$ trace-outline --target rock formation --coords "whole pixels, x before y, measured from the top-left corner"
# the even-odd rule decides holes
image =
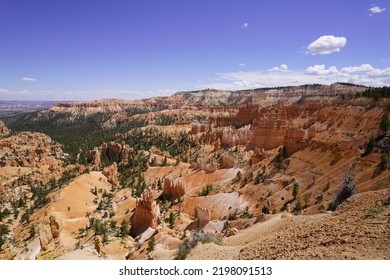
[[[206,208],[199,205],[196,205],[194,211],[195,221],[188,225],[185,230],[189,230],[200,229],[204,228],[211,220],[211,215],[210,211]]]
[[[204,131],[209,130],[209,125],[204,123],[193,123],[191,127],[191,129],[190,133],[193,134],[197,134],[202,132],[206,132]]]
[[[195,162],[191,163],[191,168],[193,168],[195,170],[202,170],[206,172],[207,173],[211,173],[217,170],[218,168],[218,163],[214,161],[207,163],[205,159],[201,158]]]
[[[117,162],[121,166],[126,166],[128,163],[128,155],[134,150],[128,145],[123,143],[119,143],[113,141],[106,143],[104,143],[100,147],[96,147],[88,153],[88,158],[91,163],[95,165],[100,165],[103,160],[113,162]]]
[[[185,193],[185,188],[182,182],[181,181],[173,182],[175,181],[168,179],[170,178],[165,178],[164,183],[163,190],[163,194],[167,195],[169,199],[173,199],[172,200],[182,197]]]
[[[101,161],[101,155],[100,151],[96,146],[93,150],[89,151],[88,156],[87,156],[90,160],[93,165],[98,165],[96,166],[100,165]]]
[[[236,155],[231,153],[225,153],[224,155],[223,153],[221,160],[221,165],[220,163],[221,168],[234,168],[238,166],[238,159]]]
[[[63,159],[67,156],[62,151],[60,145],[53,142],[49,136],[41,133],[22,132],[13,136],[6,138],[0,140],[0,166],[25,167],[39,167],[46,164],[60,163],[57,161]]]
[[[100,254],[104,255],[105,253],[103,249],[103,245],[101,236],[95,236],[94,245],[95,249],[98,254]]]
[[[138,244],[142,244],[146,241],[153,237],[157,231],[156,229],[153,229],[149,227],[149,228],[146,229],[139,237]]]
[[[131,236],[135,237],[142,233],[149,228],[156,229],[160,221],[160,211],[159,207],[153,197],[152,190],[148,189],[148,190],[144,191],[140,198],[137,199],[136,204],[135,212],[132,218],[132,223],[130,233]]]
[[[41,249],[40,253],[38,254],[37,259],[53,259],[59,256],[64,252],[64,248],[60,236],[62,229],[62,223],[58,216],[54,214],[50,214],[49,216],[46,216],[41,225],[41,227],[39,230],[39,238]]]
[[[253,125],[254,137],[254,142],[255,146],[268,150],[276,148],[283,145],[285,138],[288,126],[286,112],[283,110],[273,110],[260,118],[255,120]]]
[[[195,209],[195,213],[197,221],[198,221],[199,225],[200,228],[204,227],[207,223],[211,221],[211,216],[210,211],[206,208],[199,205],[197,205]]]
[[[105,167],[102,172],[103,175],[107,177],[108,182],[115,186],[117,186],[119,185],[118,176],[118,171],[116,162],[114,162],[111,166]]]
[[[304,130],[306,129],[299,128],[295,125],[290,125],[287,130],[284,145],[286,147],[287,155],[291,155],[297,151],[309,146],[309,140],[310,140],[315,137],[315,126],[313,125],[309,127],[311,128]]]
[[[2,137],[6,136],[10,134],[10,131],[1,120],[0,122],[0,137]]]

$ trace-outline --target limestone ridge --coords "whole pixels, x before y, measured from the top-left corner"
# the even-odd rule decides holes
[[[121,114],[133,109],[141,110],[139,112],[151,112],[163,110],[199,108],[220,108],[228,106],[255,105],[262,103],[264,105],[270,105],[275,104],[281,100],[293,100],[297,101],[301,98],[319,98],[336,97],[342,94],[350,94],[363,91],[367,88],[360,86],[337,84],[330,85],[309,85],[290,87],[264,88],[249,90],[230,91],[216,90],[205,90],[184,92],[180,92],[168,97],[155,97],[147,99],[134,101],[115,99],[106,99],[89,102],[57,102],[49,109],[41,111],[37,117],[40,118],[44,117],[50,113],[57,113],[64,112],[87,115],[97,113],[111,113],[113,123],[121,116]]]

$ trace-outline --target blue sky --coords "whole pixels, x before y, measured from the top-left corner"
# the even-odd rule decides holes
[[[207,88],[235,89],[316,83],[328,84],[338,81],[377,86],[390,85],[390,1],[384,0],[374,2],[362,0],[349,1],[331,0],[326,1],[286,0],[263,1],[257,0],[168,0],[164,1],[96,0],[1,0],[0,5],[0,100],[87,100],[105,98],[136,99],[159,95],[169,95],[180,90],[191,90]]]

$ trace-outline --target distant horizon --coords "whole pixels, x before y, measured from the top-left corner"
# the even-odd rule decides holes
[[[337,82],[330,84],[307,84],[293,85],[279,86],[267,87],[251,88],[245,89],[229,90],[212,88],[208,88],[192,90],[180,90],[169,95],[163,96],[154,96],[138,99],[127,99],[112,97],[104,97],[100,99],[96,99],[74,100],[39,100],[17,99],[0,99],[0,103],[3,102],[88,102],[99,101],[108,99],[109,100],[115,99],[119,100],[130,101],[145,100],[153,98],[165,98],[173,95],[177,93],[184,92],[184,93],[189,92],[189,93],[193,92],[210,91],[225,91],[229,92],[242,91],[246,91],[266,89],[287,88],[292,87],[313,86],[318,85],[325,86],[329,86],[335,84],[343,84],[349,86],[364,87],[369,88],[369,86],[362,85],[358,84],[347,83],[341,82]]]
[[[0,100],[72,100],[77,101],[107,98],[138,100],[158,96],[168,96],[176,92],[209,88],[233,90],[306,84],[331,84],[338,81],[376,87],[390,85],[390,34],[387,30],[390,22],[388,2],[382,0],[374,2],[366,0],[351,2],[332,0],[315,2],[306,0],[292,1],[284,0],[270,1],[206,0],[192,1],[170,0],[119,1],[87,0],[83,1],[13,0],[2,4],[0,12]]]

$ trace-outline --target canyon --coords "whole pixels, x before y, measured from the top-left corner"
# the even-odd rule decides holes
[[[132,101],[109,99],[86,102],[56,102],[52,107],[0,122],[0,224],[9,229],[1,238],[0,259],[306,259],[389,259],[390,226],[388,217],[390,212],[390,130],[388,98],[370,99],[366,87],[339,83],[330,85],[310,85],[237,91],[207,90],[177,93],[171,96]],[[352,192],[344,197],[340,206],[335,203],[349,186]]]

